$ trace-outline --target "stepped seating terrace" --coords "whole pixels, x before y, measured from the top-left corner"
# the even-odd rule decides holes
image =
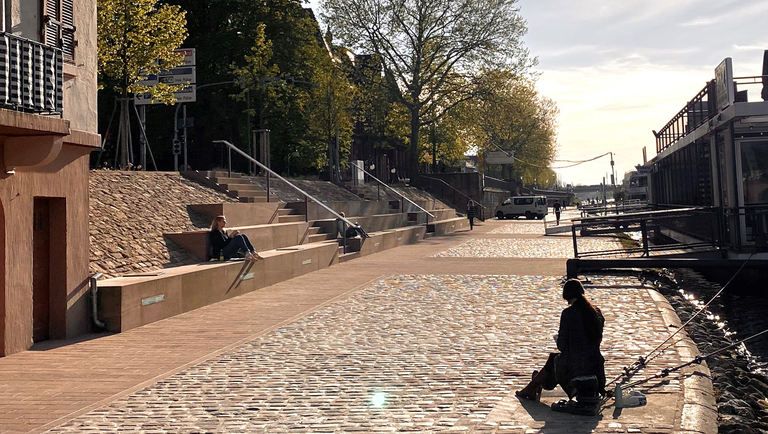
[[[429,232],[443,235],[467,226],[466,219],[456,216],[454,209],[432,209],[428,227],[426,215],[412,204],[399,200],[365,201],[359,200],[324,202],[337,212],[345,212],[350,220],[359,223],[370,234],[368,239],[347,239],[346,255],[337,236],[335,216],[317,204],[309,201],[286,203],[256,193],[257,183],[234,176],[225,179],[219,177],[200,182],[231,197],[238,196],[240,203],[228,203],[188,205],[188,210],[210,221],[217,215],[227,215],[231,229],[238,229],[249,237],[264,260],[251,264],[243,261],[205,262],[126,276],[97,282],[100,298],[98,302],[102,318],[109,330],[119,332],[166,318],[345,261],[395,247],[417,242],[427,237]],[[164,238],[172,241],[201,261],[207,260],[207,230],[163,233]],[[423,198],[416,202],[428,209],[440,202]]]

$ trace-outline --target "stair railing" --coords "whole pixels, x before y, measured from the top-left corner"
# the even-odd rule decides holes
[[[231,151],[238,153],[254,164],[266,171],[268,175],[267,178],[272,175],[284,182],[304,196],[305,200],[305,204],[308,204],[309,200],[313,201],[335,216],[337,220],[341,220],[348,225],[352,227],[360,227],[332,209],[297,186],[290,182],[255,159],[226,140],[217,140],[212,142],[224,145],[228,147],[230,177],[231,175]],[[346,254],[346,234],[342,233],[343,245],[343,253]],[[305,207],[305,211],[308,219],[308,209]]]
[[[469,196],[452,186],[442,179],[430,177],[429,176],[421,175],[422,178],[425,178],[441,182],[456,192],[463,196],[469,200],[474,200]],[[483,210],[487,209],[485,206],[476,201],[475,202],[482,210],[483,217],[481,220],[485,221],[485,211]]]
[[[426,226],[429,227],[429,217],[436,219],[436,216],[406,197],[402,194],[396,190],[380,180],[360,166],[355,163],[350,161],[349,163],[360,170],[379,183],[392,191],[396,194],[401,197],[401,209],[403,213],[405,212],[404,205],[404,199],[425,213],[426,215]]]

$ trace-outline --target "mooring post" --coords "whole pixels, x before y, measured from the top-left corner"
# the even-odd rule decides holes
[[[573,278],[577,278],[578,274],[579,266],[578,268],[579,263],[579,259],[568,259],[566,263],[566,277],[570,279]]]
[[[574,224],[573,223],[572,228],[573,245],[574,251],[574,257],[577,258],[578,258],[578,252],[576,234],[576,225]]]
[[[643,256],[649,257],[648,235],[647,230],[647,224],[646,220],[641,220],[641,230],[642,236],[643,252]]]

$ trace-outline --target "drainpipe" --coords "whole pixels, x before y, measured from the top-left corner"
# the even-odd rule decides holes
[[[98,315],[97,292],[98,294],[97,280],[103,276],[103,273],[96,273],[89,278],[89,284],[91,293],[92,301],[93,317],[93,321],[96,326],[101,328],[105,328],[105,323],[98,319]]]

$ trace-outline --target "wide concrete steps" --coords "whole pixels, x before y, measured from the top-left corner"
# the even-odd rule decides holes
[[[207,172],[208,177],[222,188],[237,196],[241,202],[250,203],[259,203],[275,201],[280,201],[276,195],[271,195],[268,201],[268,195],[260,186],[252,182],[241,174],[233,172],[230,176],[227,172]]]
[[[315,222],[286,222],[229,228],[236,229],[247,235],[264,260],[253,263],[244,261],[206,262],[208,230],[164,234],[167,238],[181,245],[204,262],[197,264],[171,268],[99,282],[100,306],[100,319],[106,323],[109,331],[124,331],[221,301],[317,270],[396,247],[419,242],[427,236],[428,226],[435,235],[449,233],[467,224],[464,218],[452,218],[429,222],[429,226],[408,221],[408,214],[386,214],[377,216],[366,216],[368,224],[381,230],[368,231],[369,238],[346,239],[346,254],[336,237],[336,220],[323,220]],[[296,210],[275,208],[278,218],[305,218],[292,212]]]

